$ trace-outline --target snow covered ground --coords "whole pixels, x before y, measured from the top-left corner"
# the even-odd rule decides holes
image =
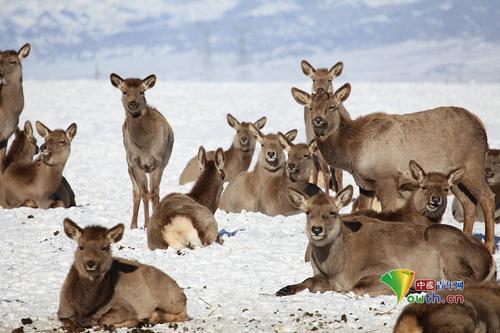
[[[268,217],[258,213],[228,214],[218,211],[216,216],[220,229],[237,233],[232,237],[226,238],[223,246],[216,245],[178,255],[172,250],[151,252],[147,249],[145,230],[128,230],[131,213],[131,185],[127,171],[121,135],[121,127],[124,116],[120,101],[120,94],[109,82],[83,81],[25,81],[26,106],[20,120],[41,120],[51,128],[66,127],[72,122],[78,123],[78,132],[72,144],[72,152],[64,173],[76,193],[78,206],[70,209],[35,210],[29,209],[0,210],[1,235],[0,240],[0,332],[21,326],[21,318],[31,318],[35,323],[25,326],[25,331],[50,331],[60,326],[56,316],[60,288],[72,261],[75,244],[63,234],[62,219],[68,216],[81,225],[100,224],[110,227],[118,223],[127,224],[124,239],[114,247],[114,254],[157,266],[169,274],[184,288],[188,298],[188,312],[192,320],[182,324],[157,326],[154,330],[229,332],[299,332],[307,330],[350,332],[390,332],[405,301],[392,311],[385,313],[394,306],[396,299],[392,296],[370,298],[332,293],[316,294],[305,292],[290,297],[278,298],[273,294],[283,286],[303,280],[311,274],[310,265],[303,262],[303,254],[306,244],[303,214],[292,217]],[[191,187],[176,185],[184,164],[196,153],[200,143],[210,150],[219,146],[228,148],[234,131],[226,123],[225,114],[229,112],[241,120],[256,120],[265,114],[269,119],[264,132],[299,128],[298,142],[305,138],[302,110],[290,97],[290,83],[198,83],[162,82],[161,76],[157,85],[147,95],[148,101],[166,116],[175,131],[175,143],[171,160],[165,171],[161,189],[162,196],[173,191],[186,191]],[[352,93],[345,105],[353,116],[379,111],[403,113],[426,109],[441,105],[457,105],[465,107],[479,115],[487,127],[491,147],[500,147],[500,97],[498,84],[463,85],[391,83],[354,83]],[[449,208],[444,218],[447,223],[455,225]],[[484,234],[483,224],[476,224],[475,233]],[[296,84],[299,88],[309,89],[309,83],[305,81]],[[500,254],[496,253],[495,260],[500,266]]]

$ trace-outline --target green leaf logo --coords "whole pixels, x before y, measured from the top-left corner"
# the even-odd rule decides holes
[[[393,291],[397,298],[397,304],[402,300],[409,290],[412,284],[414,278],[415,272],[407,269],[397,269],[395,270],[389,271],[385,273],[381,276],[380,281],[388,286]]]

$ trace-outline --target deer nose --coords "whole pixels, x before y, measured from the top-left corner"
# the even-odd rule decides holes
[[[267,154],[268,157],[271,158],[275,157],[276,153],[273,151],[268,151]]]
[[[287,166],[288,170],[292,172],[294,172],[296,169],[296,164],[294,163],[288,163]]]
[[[320,87],[316,89],[317,93],[323,93],[324,92],[324,88]]]
[[[129,108],[132,109],[136,109],[138,107],[138,103],[136,101],[132,101],[128,103]]]
[[[318,235],[322,233],[323,229],[323,227],[319,226],[320,227],[316,226],[312,226],[314,227],[311,227],[311,231],[314,235]]]
[[[40,147],[40,151],[43,152],[47,149],[46,145],[44,144],[43,143]]]
[[[316,116],[313,120],[315,124],[321,124],[323,122],[323,118],[319,116]]]
[[[436,204],[440,203],[441,199],[441,197],[440,196],[432,195],[431,198],[431,202],[435,204]]]
[[[85,261],[85,268],[88,270],[95,270],[97,265],[97,262],[94,260],[89,260]]]
[[[248,137],[245,136],[240,138],[240,143],[245,144],[248,142]]]
[[[490,168],[485,168],[485,173],[487,173],[487,174],[491,172],[493,170]]]

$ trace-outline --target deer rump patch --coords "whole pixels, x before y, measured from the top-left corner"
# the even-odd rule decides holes
[[[165,225],[162,230],[162,235],[165,242],[171,247],[177,250],[188,248],[202,247],[203,245],[200,239],[197,229],[193,225],[192,219],[190,217],[182,215],[178,215],[171,217],[170,223]]]

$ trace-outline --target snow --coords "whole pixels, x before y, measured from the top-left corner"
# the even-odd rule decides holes
[[[114,246],[114,255],[134,259],[158,267],[173,277],[186,291],[190,321],[179,324],[176,331],[241,332],[289,332],[305,330],[355,332],[390,332],[405,301],[392,310],[397,299],[393,296],[369,298],[335,293],[313,294],[306,291],[290,297],[278,298],[273,294],[283,286],[301,281],[312,274],[311,266],[302,261],[307,239],[304,233],[305,214],[289,217],[268,217],[258,213],[227,214],[219,211],[215,214],[220,228],[236,235],[225,239],[224,246],[214,245],[177,255],[172,249],[152,252],[147,248],[145,230],[130,230],[131,204],[131,185],[127,171],[121,135],[121,127],[124,116],[119,93],[109,82],[91,81],[29,81],[24,82],[26,105],[21,120],[41,120],[51,128],[66,127],[75,121],[79,127],[65,173],[76,194],[78,207],[43,211],[26,208],[0,211],[0,222],[3,227],[0,246],[0,333],[21,326],[21,318],[32,318],[34,323],[25,327],[25,331],[49,331],[60,326],[56,316],[60,288],[72,261],[75,244],[63,234],[62,221],[68,216],[80,225],[99,224],[109,227],[122,222],[127,226],[123,241]],[[179,175],[188,160],[195,155],[200,144],[211,150],[219,146],[227,148],[232,140],[233,130],[226,124],[225,113],[231,113],[241,120],[254,121],[265,115],[269,118],[264,132],[299,128],[298,142],[305,139],[302,109],[290,96],[291,83],[223,83],[163,82],[160,77],[159,82],[147,95],[148,101],[165,115],[174,129],[175,143],[171,160],[164,173],[161,189],[162,196],[174,191],[186,192],[191,187],[177,185]],[[457,105],[465,107],[479,115],[488,129],[490,146],[500,148],[499,119],[500,99],[498,84],[453,85],[422,83],[373,83],[353,82],[353,90],[346,106],[353,116],[382,110],[393,113],[405,113],[445,105]],[[448,209],[444,222],[458,226]],[[310,82],[304,80],[294,85],[302,89],[310,89]],[[484,225],[477,223],[474,232],[484,234]],[[333,82],[337,88],[344,80]],[[494,259],[500,265],[500,253]],[[154,329],[168,329],[167,324]],[[352,179],[346,175],[346,181],[352,184]],[[340,320],[345,314],[347,322]]]

